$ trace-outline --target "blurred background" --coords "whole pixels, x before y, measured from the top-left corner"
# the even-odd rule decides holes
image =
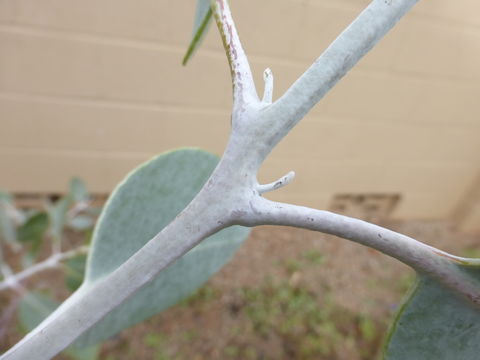
[[[156,154],[178,147],[200,147],[221,156],[230,131],[231,87],[227,63],[215,25],[187,67],[180,65],[191,36],[195,1],[183,0],[0,0],[0,188],[12,194],[24,206],[37,206],[45,197],[65,194],[70,177],[77,176],[85,181],[94,197],[104,199],[127,172]],[[261,182],[271,182],[293,169],[297,175],[292,185],[268,195],[272,199],[332,210],[382,223],[458,253],[477,247],[480,224],[480,17],[480,4],[476,0],[422,1],[335,87],[271,154],[258,175]],[[318,235],[296,230],[266,230],[253,232],[253,239],[218,277],[211,293],[221,294],[209,308],[196,307],[197,313],[186,315],[191,333],[175,336],[211,350],[194,350],[200,358],[309,358],[309,353],[269,352],[287,340],[295,344],[311,328],[271,338],[265,344],[248,350],[248,341],[211,345],[189,325],[203,322],[194,315],[206,310],[210,317],[224,304],[233,318],[257,313],[244,308],[249,301],[265,306],[262,294],[281,292],[296,287],[302,279],[308,283],[307,303],[311,294],[328,292],[317,284],[313,291],[309,266],[327,266],[321,281],[343,290],[330,296],[336,304],[329,314],[346,314],[335,307],[339,304],[353,313],[367,314],[353,320],[355,332],[346,337],[341,328],[329,333],[333,344],[340,336],[342,347],[357,349],[365,344],[366,355],[337,353],[326,345],[310,358],[342,359],[371,359],[378,349],[385,317],[404,289],[399,280],[394,289],[367,291],[355,284],[375,273],[387,285],[390,272],[410,275],[404,268],[364,249],[336,240],[319,245]],[[275,78],[274,98],[279,97],[370,1],[364,0],[231,0],[231,6],[241,38],[251,63],[260,94],[263,90],[262,70],[270,66]],[[166,342],[164,335],[152,336],[147,330],[138,348],[161,348]],[[237,294],[235,284],[254,286],[259,292]],[[265,283],[265,277],[286,274],[286,283]],[[327,253],[344,259],[328,265],[319,259]],[[121,359],[122,353],[113,342],[113,353],[102,358]],[[159,359],[160,350],[151,351],[139,359]],[[264,337],[262,323],[255,328],[256,339]],[[351,260],[363,252],[367,260]],[[261,255],[278,254],[267,261]],[[272,328],[283,327],[272,320]],[[360,337],[365,343],[352,345]],[[238,336],[249,332],[240,328]]]
[[[228,138],[231,101],[230,84],[226,61],[217,31],[213,28],[200,50],[186,68],[179,65],[191,35],[195,1],[157,0],[127,1],[1,0],[0,5],[0,116],[1,121],[0,144],[1,187],[15,193],[47,193],[64,191],[65,184],[73,174],[87,181],[93,193],[108,194],[129,170],[157,153],[184,146],[201,147],[220,155]],[[363,195],[366,206],[390,208],[395,218],[444,218],[453,216],[470,228],[480,223],[480,197],[476,190],[480,185],[479,142],[480,38],[478,13],[480,6],[475,0],[421,2],[303,121],[277,148],[261,170],[260,180],[270,182],[293,169],[298,177],[292,185],[270,197],[321,208],[349,205]],[[264,0],[260,1],[233,1],[232,6],[242,40],[253,66],[259,93],[263,88],[261,78],[264,68],[271,67],[275,77],[275,96],[280,96],[369,1],[351,0]]]

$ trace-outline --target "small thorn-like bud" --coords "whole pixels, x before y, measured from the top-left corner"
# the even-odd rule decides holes
[[[295,176],[295,172],[294,171],[290,171],[290,172],[281,178],[276,181],[269,184],[262,185],[258,185],[257,190],[259,194],[261,194],[272,191],[278,189],[287,185],[293,180]]]
[[[271,102],[272,104],[273,92],[273,74],[270,68],[267,68],[264,72],[263,76],[264,80],[264,92],[262,102],[270,104]]]

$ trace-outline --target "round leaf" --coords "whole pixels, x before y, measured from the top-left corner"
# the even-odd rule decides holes
[[[111,196],[101,215],[93,236],[91,250],[87,263],[86,280],[80,291],[114,270],[166,226],[195,196],[207,180],[218,162],[218,157],[200,150],[184,149],[160,155],[132,172],[118,187]],[[77,344],[92,344],[107,338],[127,327],[137,323],[159,312],[176,303],[196,290],[227,262],[249,233],[249,228],[235,226],[224,230],[206,239],[167,269],[161,272],[159,276],[107,316],[78,340]]]
[[[197,0],[197,5],[194,22],[193,33],[192,38],[186,53],[182,61],[183,66],[187,64],[187,63],[201,43],[208,30],[213,15],[210,4],[210,0]]]
[[[480,309],[469,303],[459,295],[428,277],[420,276],[399,312],[390,331],[385,348],[385,359],[390,360],[420,359],[425,360],[468,360],[477,359],[480,352]],[[462,269],[471,276],[480,280],[480,269],[472,267]]]

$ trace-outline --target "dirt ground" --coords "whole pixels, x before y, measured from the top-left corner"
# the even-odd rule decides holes
[[[339,238],[303,230],[281,227],[261,227],[253,230],[249,239],[229,263],[198,292],[188,300],[139,325],[125,331],[103,344],[99,358],[107,360],[141,359],[147,360],[258,359],[297,359],[370,360],[378,358],[386,328],[415,274],[406,266],[375,251]],[[459,233],[452,225],[444,222],[417,221],[413,222],[389,222],[382,225],[453,253],[461,255],[479,255],[480,236]],[[13,344],[21,334],[14,328],[2,341],[2,351]],[[66,359],[60,355],[57,359]]]

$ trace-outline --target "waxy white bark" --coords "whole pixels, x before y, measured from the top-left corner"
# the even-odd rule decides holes
[[[56,253],[55,253],[46,259],[18,273],[7,276],[4,280],[0,282],[0,291],[8,289],[17,287],[20,283],[28,278],[33,276],[40,272],[50,269],[57,268],[64,261],[80,255],[88,253],[88,247],[83,246],[69,251]]]

